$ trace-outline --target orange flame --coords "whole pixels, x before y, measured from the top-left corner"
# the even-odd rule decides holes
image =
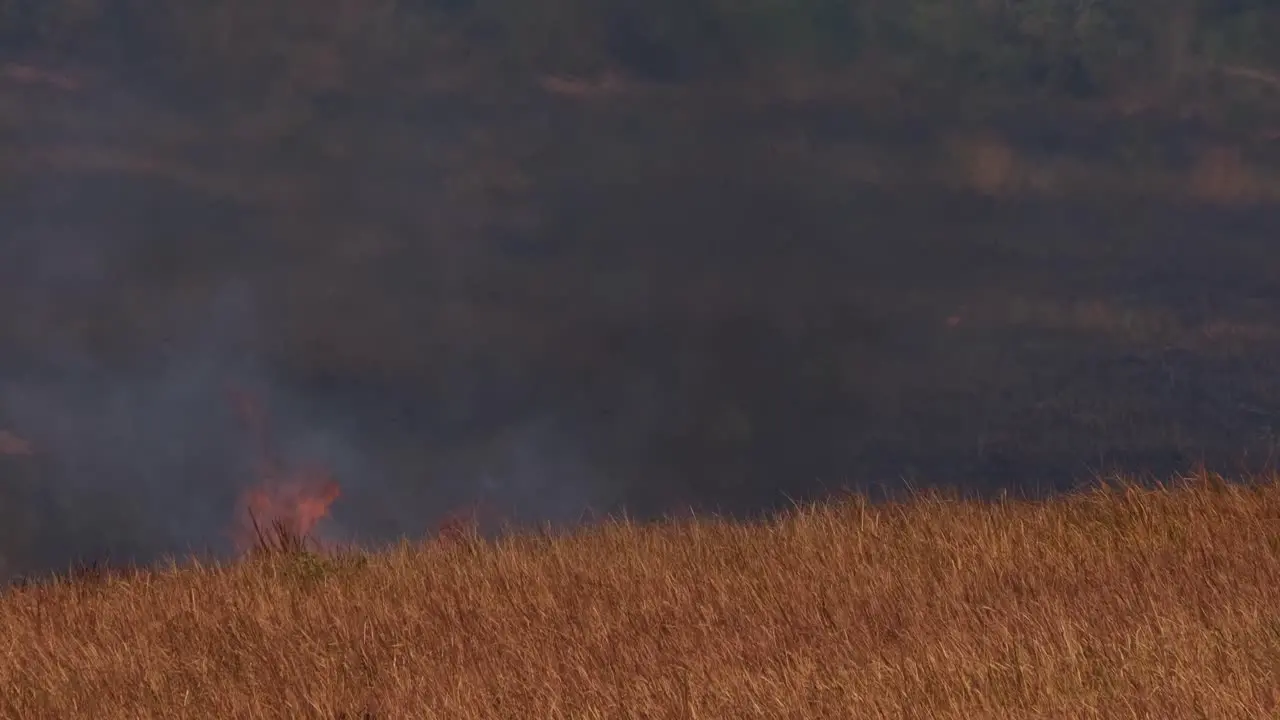
[[[233,406],[256,446],[256,468],[259,484],[243,494],[239,504],[245,511],[233,531],[233,540],[238,551],[245,552],[262,543],[264,534],[283,532],[296,539],[308,539],[318,523],[328,515],[330,506],[340,496],[340,487],[326,470],[314,467],[286,468],[275,453],[269,434],[265,413],[257,399],[247,392],[232,387],[229,392]]]
[[[269,533],[281,530],[296,538],[309,538],[317,524],[328,515],[330,506],[340,495],[340,487],[323,472],[299,471],[283,481],[250,489],[240,499],[247,512],[236,532],[236,541],[239,551],[248,550],[259,541],[259,533]]]

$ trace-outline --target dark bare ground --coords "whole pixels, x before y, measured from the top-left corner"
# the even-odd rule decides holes
[[[1280,285],[1275,278],[1280,218],[1271,206],[1223,207],[1167,198],[988,196],[929,185],[889,187],[850,180],[822,163],[825,142],[840,142],[828,110],[803,157],[775,151],[818,121],[802,114],[729,130],[728,117],[641,107],[613,111],[529,102],[387,106],[377,116],[304,111],[240,136],[209,119],[103,113],[112,132],[93,132],[83,98],[59,114],[55,103],[41,112],[65,125],[30,130],[4,151],[0,203],[0,372],[11,401],[14,388],[143,386],[158,368],[208,359],[252,364],[297,418],[325,418],[381,483],[352,483],[336,514],[373,533],[412,531],[478,496],[495,494],[503,512],[556,521],[580,516],[581,505],[651,515],[689,506],[749,513],[845,487],[953,486],[969,493],[1058,491],[1112,469],[1161,476],[1202,463],[1227,472],[1269,466],[1280,421]],[[15,491],[36,495],[65,467],[36,469],[2,457]],[[92,546],[134,508],[79,529],[75,547]],[[908,148],[913,137],[896,125],[886,141]],[[182,412],[196,412],[217,393],[196,393]],[[10,402],[5,423],[24,421]],[[13,430],[39,435],[48,425]]]

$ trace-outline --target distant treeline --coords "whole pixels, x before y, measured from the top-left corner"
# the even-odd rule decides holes
[[[0,54],[71,59],[100,67],[119,64],[184,83],[270,82],[285,77],[330,77],[333,84],[355,76],[484,70],[503,73],[590,75],[608,72],[666,82],[882,67],[930,82],[1096,96],[1122,88],[1175,85],[1208,69],[1230,67],[1264,85],[1276,79],[1267,69],[1280,67],[1280,4],[1272,0],[0,0]]]

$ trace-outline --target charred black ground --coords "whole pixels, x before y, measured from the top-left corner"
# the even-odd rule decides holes
[[[890,108],[862,92],[783,97],[775,80],[751,94],[748,71],[715,61],[685,78],[622,69],[622,86],[559,79],[550,60],[527,57],[500,71],[466,66],[468,83],[363,83],[354,75],[327,89],[263,90],[229,68],[222,85],[191,69],[187,92],[136,63],[81,53],[74,88],[34,79],[12,68],[64,68],[35,49],[8,58],[0,106],[0,427],[32,442],[33,455],[0,455],[1,570],[11,575],[96,558],[148,560],[224,543],[238,491],[254,481],[244,436],[226,405],[228,387],[251,387],[271,410],[284,453],[327,464],[343,487],[329,532],[370,542],[426,532],[456,509],[478,503],[502,520],[570,524],[601,511],[650,517],[686,509],[752,514],[850,487],[883,493],[936,484],[975,493],[1062,491],[1110,470],[1162,476],[1200,464],[1229,473],[1270,466],[1280,420],[1279,217],[1272,202],[1274,97],[1252,90],[1215,106],[1192,81],[1137,115],[1120,107],[1121,84],[1094,64],[1096,92],[1008,84],[958,106],[958,91],[923,82],[896,88]]]

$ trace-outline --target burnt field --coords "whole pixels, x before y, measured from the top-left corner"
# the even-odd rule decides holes
[[[661,94],[570,99],[531,89],[478,99],[456,95],[329,104],[314,99],[264,108],[171,108],[111,87],[62,92],[19,88],[0,101],[0,428],[28,443],[0,458],[3,573],[58,568],[83,557],[139,560],[226,544],[238,497],[256,481],[251,442],[230,410],[227,393],[246,389],[264,400],[281,455],[325,466],[342,488],[326,532],[336,539],[378,541],[426,532],[460,508],[480,507],[488,521],[575,523],[597,511],[648,517],[688,510],[750,515],[850,488],[892,493],[909,486],[1039,495],[1076,486],[1109,471],[1162,477],[1201,464],[1229,474],[1269,469],[1280,433],[1279,218],[1260,167],[1273,150],[1188,123],[1006,114],[955,122],[869,115],[854,108],[745,105]]]

